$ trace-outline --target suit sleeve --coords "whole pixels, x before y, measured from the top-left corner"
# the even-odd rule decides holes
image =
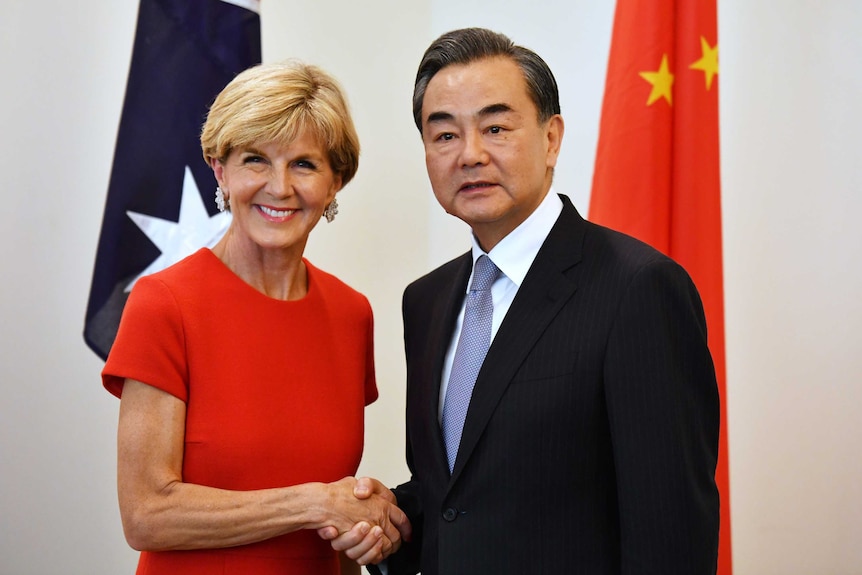
[[[420,571],[420,553],[422,545],[422,533],[423,515],[421,501],[420,484],[415,478],[415,471],[413,463],[413,453],[409,429],[407,425],[406,438],[406,462],[411,474],[411,480],[393,489],[399,507],[404,511],[411,523],[412,529],[412,538],[410,543],[403,543],[399,551],[389,557],[386,561],[387,575],[414,575]],[[411,361],[410,352],[408,318],[411,317],[409,304],[411,291],[409,287],[404,294],[402,301],[402,315],[404,323],[405,355],[407,362]],[[367,568],[372,575],[381,575],[380,569],[370,564]],[[411,399],[408,386],[407,402]]]
[[[420,554],[422,543],[422,518],[421,505],[418,493],[418,484],[414,479],[393,489],[399,507],[407,514],[412,526],[412,537],[410,542],[403,542],[398,551],[385,559],[385,575],[417,575],[420,571]],[[367,565],[367,570],[373,575],[380,575],[384,573],[375,565]]]
[[[414,575],[420,572],[420,553],[422,545],[422,523],[423,519],[417,481],[412,480],[393,489],[399,507],[407,514],[412,526],[412,537],[410,543],[403,543],[399,550],[387,559],[387,575]],[[375,575],[379,575],[379,571],[369,566],[369,571]]]
[[[648,264],[636,273],[622,299],[609,339],[604,370],[606,398],[616,467],[621,538],[622,574],[715,574],[718,539],[718,494],[714,478],[717,457],[719,422],[719,399],[713,364],[706,343],[706,327],[701,301],[691,280],[682,268],[668,259]]]

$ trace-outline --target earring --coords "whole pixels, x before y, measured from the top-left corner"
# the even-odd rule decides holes
[[[337,199],[333,198],[332,202],[324,209],[323,215],[326,219],[328,223],[332,222],[338,213],[338,206]]]
[[[230,206],[229,199],[225,198],[224,192],[218,185],[215,194],[215,200],[217,207],[220,212],[230,211]]]

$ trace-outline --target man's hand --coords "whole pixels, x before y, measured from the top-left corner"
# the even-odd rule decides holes
[[[357,480],[353,490],[354,496],[360,500],[379,498],[387,502],[389,513],[386,525],[372,525],[364,521],[357,522],[349,531],[341,533],[333,526],[324,527],[318,530],[319,537],[329,541],[335,550],[344,552],[346,556],[362,565],[379,562],[398,550],[402,540],[409,542],[412,530],[408,518],[397,506],[397,501],[393,493],[376,479],[364,477]]]

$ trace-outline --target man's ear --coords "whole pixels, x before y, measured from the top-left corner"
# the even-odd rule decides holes
[[[546,127],[547,149],[546,166],[549,168],[554,168],[561,148],[561,144],[564,132],[564,122],[561,115],[556,114],[547,121]]]

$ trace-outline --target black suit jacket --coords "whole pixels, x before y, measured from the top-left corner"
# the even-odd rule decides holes
[[[415,530],[414,541],[389,558],[390,575],[420,572],[424,575],[589,574],[714,574],[717,564],[719,501],[714,479],[719,431],[719,401],[701,301],[687,273],[675,262],[635,239],[585,221],[564,195],[564,208],[531,267],[493,341],[476,382],[454,471],[450,478],[438,418],[440,384],[444,358],[463,299],[472,263],[469,252],[407,286],[403,300],[407,379],[407,460],[413,479],[395,490],[400,505],[409,514]]]

